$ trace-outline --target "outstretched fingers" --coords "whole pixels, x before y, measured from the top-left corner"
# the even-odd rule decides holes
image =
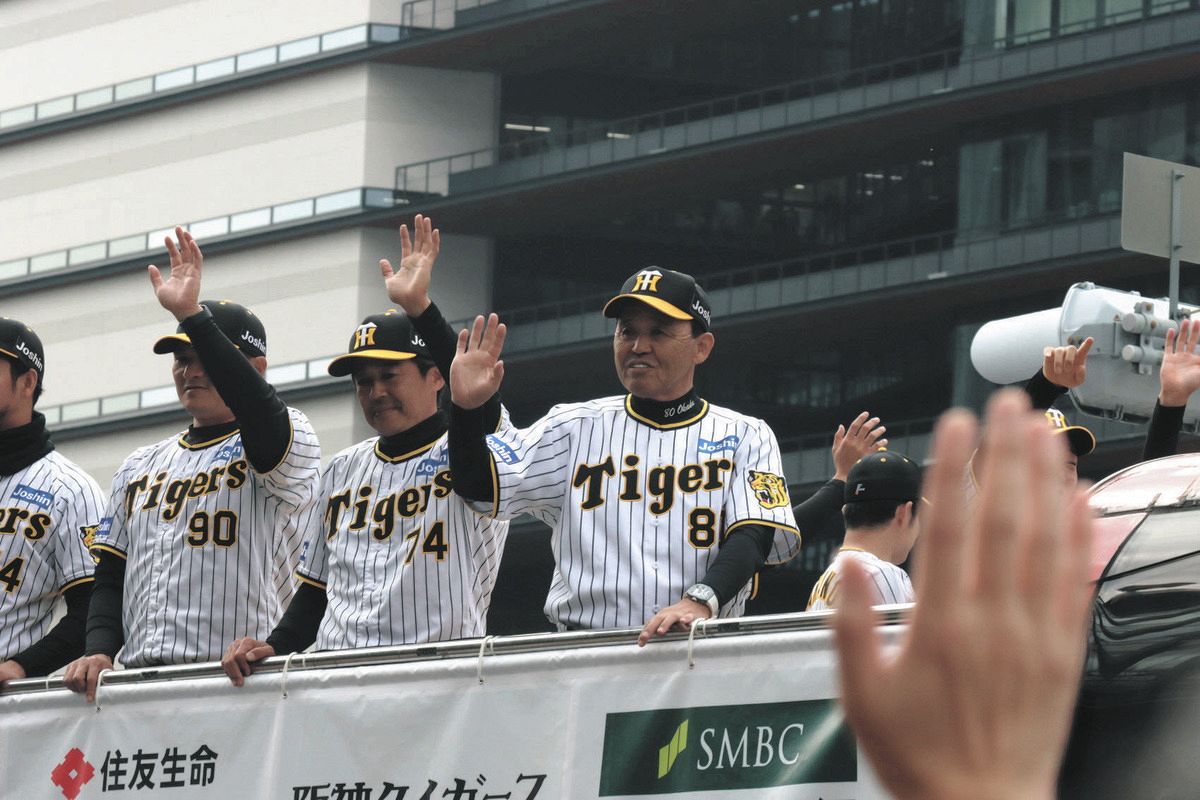
[[[977,425],[973,415],[961,409],[953,409],[942,416],[936,426],[931,451],[933,462],[927,470],[921,492],[930,505],[921,512],[925,520],[917,545],[917,594],[925,606],[935,608],[957,602],[963,580],[966,545],[963,529],[966,524],[964,478],[977,435]],[[920,617],[922,604],[918,604],[916,618]]]

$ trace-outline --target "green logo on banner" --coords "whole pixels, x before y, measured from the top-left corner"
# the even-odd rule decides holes
[[[834,699],[807,701],[672,709],[608,714],[606,718],[599,796],[639,795],[755,788],[814,783],[849,782],[857,781],[857,754],[855,742]]]
[[[685,719],[676,730],[669,743],[659,749],[658,776],[659,780],[669,773],[674,765],[679,755],[686,747],[687,742],[688,720]]]

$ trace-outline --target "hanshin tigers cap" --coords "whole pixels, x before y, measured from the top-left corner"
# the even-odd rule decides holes
[[[355,329],[350,339],[347,353],[334,359],[328,366],[328,374],[339,377],[350,374],[358,361],[365,359],[396,361],[420,358],[432,361],[433,357],[426,343],[417,333],[407,315],[394,309],[390,309],[384,313],[368,316]]]
[[[684,273],[669,269],[651,266],[637,272],[625,281],[619,294],[609,300],[602,311],[606,317],[618,317],[622,306],[628,301],[638,301],[673,319],[698,322],[705,332],[711,328],[711,304],[706,294],[693,277]]]
[[[1052,430],[1057,434],[1066,435],[1070,451],[1078,458],[1089,454],[1096,448],[1096,439],[1090,430],[1081,426],[1072,426],[1061,411],[1054,408],[1045,410],[1045,416]]]
[[[38,385],[40,386],[44,377],[45,358],[43,345],[35,332],[22,322],[0,316],[0,354],[36,372],[38,376]]]
[[[247,307],[225,300],[204,300],[199,303],[210,312],[219,330],[239,349],[249,357],[266,356],[266,333],[262,322]],[[189,336],[183,332],[182,324],[177,327],[176,332],[162,337],[155,342],[153,351],[158,354],[172,353],[192,345]]]
[[[864,456],[849,471],[844,488],[844,502],[849,503],[888,500],[902,502],[921,500],[921,470],[918,464],[901,453],[884,449]]]

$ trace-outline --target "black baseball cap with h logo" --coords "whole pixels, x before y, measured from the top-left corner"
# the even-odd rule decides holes
[[[347,353],[334,359],[328,366],[328,374],[339,377],[350,374],[357,362],[366,359],[396,361],[420,358],[431,361],[433,357],[426,343],[417,333],[407,315],[394,309],[390,309],[384,313],[367,316],[355,329],[350,339]]]
[[[45,362],[44,349],[39,337],[28,326],[16,320],[0,317],[0,354],[21,365],[36,372],[38,376],[39,387],[44,379]]]
[[[712,313],[708,297],[692,276],[673,270],[651,266],[639,271],[626,280],[622,286],[620,293],[606,303],[603,312],[606,317],[618,317],[625,303],[631,301],[641,302],[672,319],[698,322],[704,331],[710,330]]]
[[[218,301],[204,300],[199,303],[210,312],[217,327],[237,348],[249,357],[266,356],[266,336],[264,324],[247,308],[231,301],[223,300]],[[191,346],[191,339],[180,324],[177,328],[176,332],[162,337],[155,342],[153,351],[158,354],[172,353]]]

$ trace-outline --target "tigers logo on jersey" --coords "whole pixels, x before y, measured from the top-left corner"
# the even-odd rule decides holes
[[[785,480],[780,476],[769,472],[762,472],[751,470],[748,477],[748,481],[760,505],[765,509],[781,507],[788,505],[789,501]]]
[[[91,553],[91,543],[96,541],[96,532],[101,529],[99,523],[94,525],[84,525],[79,530],[79,539],[83,539],[83,546],[87,548],[89,553]],[[91,560],[100,565],[100,559],[96,555],[92,555]]]

